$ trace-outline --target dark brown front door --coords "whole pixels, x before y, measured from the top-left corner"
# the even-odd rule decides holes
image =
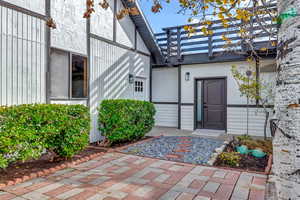
[[[224,130],[225,128],[225,122],[226,106],[225,79],[206,79],[208,80],[203,80],[203,128],[206,129],[213,129]]]

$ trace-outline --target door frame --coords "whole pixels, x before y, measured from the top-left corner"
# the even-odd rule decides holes
[[[197,87],[197,81],[209,80],[216,79],[223,79],[225,83],[224,87],[225,93],[224,92],[225,100],[225,118],[224,122],[225,132],[227,132],[227,76],[216,76],[214,77],[195,77],[194,80],[194,116],[194,130],[198,129],[197,128],[197,109],[199,105],[197,103],[197,98],[198,94]],[[203,102],[201,102],[202,110],[202,116],[204,116]],[[201,97],[203,100],[204,96],[204,92],[202,88],[201,93]],[[203,88],[203,83],[202,86]]]

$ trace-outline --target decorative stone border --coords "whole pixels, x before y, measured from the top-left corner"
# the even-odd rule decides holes
[[[224,150],[229,143],[228,141],[224,141],[223,145],[222,146],[217,148],[213,151],[215,151],[215,153],[213,153],[211,157],[207,163],[208,165],[213,166],[213,165],[215,162],[217,158]]]
[[[268,163],[265,169],[265,174],[270,174],[272,166],[273,156],[271,153],[269,156]]]
[[[48,175],[60,170],[77,165],[95,158],[96,157],[100,156],[105,154],[107,152],[98,152],[100,153],[96,153],[89,155],[77,160],[68,162],[67,163],[63,163],[57,166],[53,167],[49,169],[44,169],[40,171],[32,173],[31,173],[28,175],[24,175],[24,176],[20,178],[16,178],[12,180],[10,180],[0,184],[0,190],[5,187],[11,186],[30,180],[39,177]]]

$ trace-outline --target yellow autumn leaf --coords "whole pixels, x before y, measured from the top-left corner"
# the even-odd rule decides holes
[[[259,49],[262,51],[266,51],[268,49],[264,47],[263,47]]]

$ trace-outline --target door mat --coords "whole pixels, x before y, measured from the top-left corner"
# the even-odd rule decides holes
[[[214,137],[219,137],[221,135],[225,134],[225,131],[223,130],[218,130],[202,129],[199,129],[195,130],[192,134],[199,136]]]

